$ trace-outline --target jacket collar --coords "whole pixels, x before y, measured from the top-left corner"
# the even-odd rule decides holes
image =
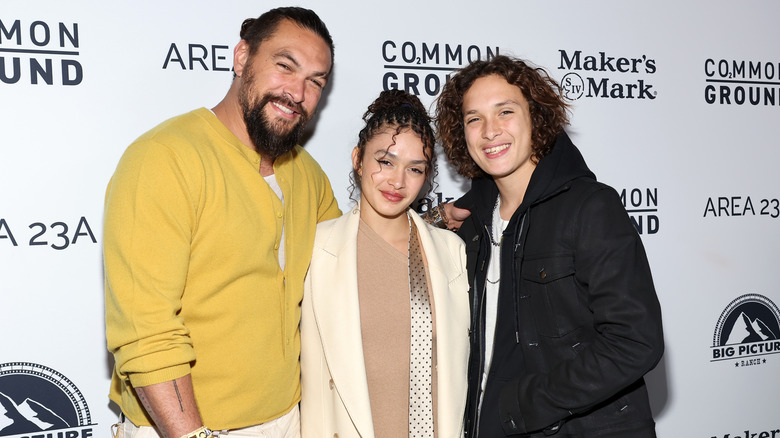
[[[358,205],[340,218],[334,220],[320,248],[330,257],[320,259],[319,267],[310,266],[310,275],[321,276],[333,282],[332,287],[313,288],[311,292],[312,308],[322,345],[322,350],[330,372],[333,384],[337,387],[343,403],[350,415],[357,431],[364,436],[372,436],[373,427],[362,346],[362,337],[360,329],[360,311],[356,293],[358,285],[356,264],[357,256],[357,234],[360,218]],[[318,224],[318,233],[322,232],[329,223]]]
[[[360,201],[353,208],[340,219],[335,220],[327,239],[322,244],[322,249],[332,255],[344,257],[345,254],[352,256],[352,252],[356,252],[357,242],[357,232],[360,220]],[[429,270],[434,269],[437,273],[441,271],[441,264],[435,259],[431,259],[434,255],[428,254],[431,250],[425,251],[426,248],[435,248],[435,243],[428,228],[428,224],[414,211],[409,211],[409,216],[416,225],[420,239],[420,242],[425,252]]]

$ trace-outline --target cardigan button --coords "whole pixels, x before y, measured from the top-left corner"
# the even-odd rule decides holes
[[[329,381],[329,387],[332,391],[333,390],[335,385],[334,386],[334,382],[331,378]]]

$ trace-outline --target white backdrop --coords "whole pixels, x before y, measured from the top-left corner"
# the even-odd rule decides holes
[[[780,27],[776,24],[780,3],[765,1],[732,2],[701,0],[683,2],[561,1],[418,2],[406,0],[379,4],[349,0],[326,2],[303,1],[298,4],[313,8],[329,26],[337,48],[334,75],[304,144],[330,177],[342,210],[348,208],[349,157],[366,107],[385,86],[414,86],[426,105],[432,103],[448,73],[474,59],[498,52],[530,59],[566,85],[574,110],[569,132],[599,179],[626,193],[626,206],[643,235],[664,313],[667,353],[648,378],[659,437],[761,438],[780,435],[780,332],[780,292],[775,272],[780,242],[778,116],[780,112]],[[107,397],[112,360],[105,350],[101,242],[104,189],[122,152],[133,139],[167,118],[201,106],[211,107],[223,97],[231,80],[232,53],[241,21],[282,3],[267,1],[44,1],[28,2],[0,0],[0,357],[0,423],[0,436],[35,436],[10,414],[15,410],[55,413],[64,424],[47,427],[46,438],[106,437],[117,416]],[[443,198],[459,196],[467,186],[440,161],[439,191]]]

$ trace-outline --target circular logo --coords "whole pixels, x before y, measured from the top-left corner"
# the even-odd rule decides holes
[[[721,314],[716,325],[713,342],[713,347],[775,340],[780,339],[780,311],[776,305],[765,296],[757,294],[745,294],[732,301]]]
[[[91,425],[90,413],[85,399],[77,387],[66,377],[55,370],[38,364],[25,362],[0,363],[0,436],[21,434]]]
[[[580,98],[584,93],[584,82],[582,78],[576,73],[571,72],[562,77],[561,84],[563,92],[564,97],[570,100],[576,100]]]

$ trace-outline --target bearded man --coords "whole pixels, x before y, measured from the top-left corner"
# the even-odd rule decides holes
[[[294,437],[299,435],[298,404],[300,399],[299,322],[304,277],[310,260],[316,223],[341,216],[328,179],[314,159],[297,144],[302,130],[315,110],[330,74],[333,60],[333,42],[325,25],[313,11],[300,8],[278,8],[241,24],[241,40],[234,49],[234,79],[224,99],[211,109],[201,108],[164,122],[138,138],[124,153],[109,184],[105,201],[104,246],[107,345],[115,359],[110,397],[123,411],[117,434],[125,438],[172,438],[216,435]]]

